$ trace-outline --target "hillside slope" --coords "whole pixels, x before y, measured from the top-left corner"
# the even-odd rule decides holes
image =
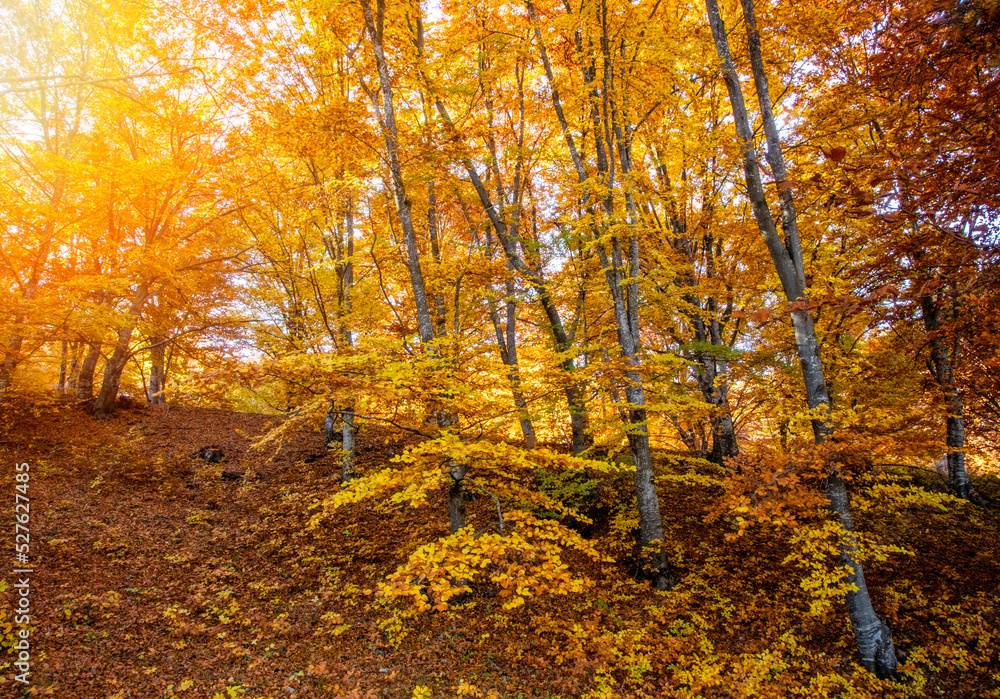
[[[13,501],[14,463],[30,463],[32,586],[32,693],[66,698],[205,697],[616,696],[639,697],[921,696],[1000,697],[997,623],[1000,541],[997,509],[962,506],[942,512],[922,505],[861,515],[858,525],[916,553],[868,563],[869,584],[908,658],[899,684],[880,682],[860,669],[840,603],[811,615],[801,558],[784,563],[793,550],[787,530],[758,528],[731,540],[732,523],[724,517],[705,519],[720,492],[703,461],[660,455],[662,505],[673,565],[684,577],[676,589],[660,594],[631,578],[628,517],[608,511],[611,521],[596,525],[592,542],[615,561],[600,563],[566,553],[567,566],[591,583],[569,596],[542,595],[513,610],[486,584],[447,612],[419,613],[384,602],[377,586],[420,546],[448,534],[444,496],[416,509],[381,503],[342,507],[311,528],[316,503],[339,488],[337,456],[327,452],[319,432],[299,431],[278,455],[253,452],[249,442],[277,418],[188,407],[141,407],[102,421],[68,405],[39,411],[9,407],[0,444],[0,479]],[[367,427],[360,432],[359,473],[371,472],[407,446],[404,437]],[[0,696],[27,696],[5,652],[0,657]],[[13,575],[5,572],[0,632],[9,647]],[[469,510],[473,525],[489,523],[494,504],[482,497]],[[210,465],[190,456],[205,446],[222,449],[228,461]],[[610,478],[601,487],[606,499],[629,491]]]

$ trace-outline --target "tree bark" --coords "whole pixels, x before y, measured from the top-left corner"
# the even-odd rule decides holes
[[[114,352],[105,367],[101,388],[93,404],[93,412],[98,415],[108,415],[114,412],[119,391],[122,371],[130,357],[129,346],[135,325],[141,316],[142,308],[149,296],[149,282],[141,282],[138,287],[133,297],[124,326],[119,330]]]
[[[70,355],[71,355],[67,380],[66,392],[75,394],[78,382],[80,358],[80,351],[82,347],[82,342],[78,341],[74,341],[71,345]]]
[[[595,245],[613,303],[615,326],[622,357],[631,368],[625,372],[627,411],[626,431],[635,466],[635,488],[640,525],[640,541],[653,583],[659,589],[668,589],[676,582],[667,565],[663,537],[663,528],[656,486],[652,481],[653,476],[642,375],[638,310],[639,306],[638,283],[641,270],[635,206],[627,190],[625,200],[628,217],[628,236],[624,241],[616,234],[610,234],[610,256],[598,224],[591,224]],[[617,103],[610,83],[612,70],[606,20],[606,4],[601,2],[602,35],[601,48],[604,64],[603,83],[598,87],[594,65],[582,67],[584,80],[590,87],[593,130],[598,171],[604,196],[599,197],[587,183],[586,168],[568,123],[532,0],[525,1],[550,91],[551,101],[580,184],[584,187],[583,199],[590,221],[596,220],[595,206],[602,206],[605,216],[611,219],[615,216],[613,200],[614,184],[614,145],[617,144],[618,158],[622,171],[627,174],[631,169],[631,137],[627,126],[622,127],[624,116],[617,113]],[[597,105],[604,104],[603,116]],[[615,129],[614,143],[609,134]],[[576,38],[579,49],[581,41],[578,33]]]
[[[29,276],[24,286],[24,291],[15,311],[13,321],[14,330],[11,335],[0,368],[0,403],[4,402],[13,379],[15,369],[20,360],[24,339],[23,331],[18,327],[25,322],[30,305],[36,298],[44,266],[49,254],[55,232],[55,223],[49,220],[44,227],[44,237],[38,248],[38,253],[32,265]],[[56,183],[49,203],[53,211],[58,209],[63,193],[63,184],[61,176]],[[67,137],[71,141],[75,132],[75,127]]]
[[[77,399],[83,401],[89,401],[93,399],[93,395],[94,377],[97,364],[101,356],[101,342],[93,342],[88,344],[88,350],[81,366],[80,373],[77,382]]]
[[[57,393],[60,395],[64,394],[66,385],[68,366],[68,353],[69,355],[68,341],[64,338],[61,342],[61,357],[57,389]]]
[[[530,284],[535,291],[540,305],[545,314],[556,351],[561,354],[573,347],[573,339],[567,331],[558,307],[552,298],[542,271],[528,264],[517,251],[517,245],[520,226],[519,217],[515,215],[509,226],[502,214],[502,206],[495,206],[490,194],[470,157],[464,157],[463,161],[466,171],[495,232],[510,266]],[[578,455],[587,449],[586,420],[586,407],[580,387],[572,381],[564,391],[570,415],[573,453]],[[450,131],[458,133],[444,104],[439,98],[436,103],[439,115]],[[574,369],[573,360],[568,358],[559,364],[566,377],[571,377]],[[515,213],[517,204],[515,194]]]
[[[342,272],[340,276],[342,302],[339,306],[338,313],[342,342],[346,348],[353,348],[353,338],[348,319],[351,313],[354,278],[353,272],[354,234],[353,201],[349,196],[345,218],[347,257],[346,261],[341,261]],[[356,428],[353,402],[342,412],[341,439],[342,457],[341,484],[350,483],[354,475],[356,442]]]
[[[964,412],[963,402],[954,383],[954,375],[957,364],[957,341],[951,349],[941,339],[941,309],[936,299],[930,294],[924,294],[921,299],[921,308],[925,329],[930,339],[931,352],[928,367],[944,397],[947,411],[946,426],[946,439],[949,487],[957,497],[969,499],[971,492],[965,465]]]
[[[353,476],[355,461],[355,450],[356,438],[355,415],[352,410],[348,409],[342,413],[341,440],[343,454],[342,460],[341,483],[345,484],[350,482]]]
[[[150,404],[165,404],[165,388],[166,376],[165,367],[166,339],[154,337],[150,341],[150,374],[147,399]]]
[[[706,0],[707,13],[733,112],[736,131],[743,157],[745,179],[754,215],[791,308],[792,323],[809,407],[821,413],[812,420],[815,442],[819,444],[829,439],[833,431],[829,416],[830,399],[827,390],[812,313],[809,309],[804,267],[794,205],[773,114],[754,13],[753,0],[741,0],[748,38],[751,66],[768,145],[767,156],[778,185],[784,235],[783,241],[777,230],[765,195],[743,93],[729,47],[728,38],[717,0]],[[875,613],[864,579],[863,566],[857,556],[857,546],[846,488],[835,467],[825,483],[831,509],[838,515],[842,530],[840,541],[840,561],[859,590],[846,596],[848,614],[864,666],[882,678],[895,674],[897,663],[891,632]]]
[[[3,361],[0,365],[0,403],[5,400],[10,386],[13,380],[14,371],[21,358],[20,354],[23,346],[24,336],[18,328],[11,335],[6,348]],[[29,284],[29,288],[24,294],[17,313],[15,314],[14,323],[15,327],[24,321],[25,307],[34,299],[37,288],[37,279],[33,284]]]
[[[407,265],[417,313],[419,335],[425,348],[434,355],[435,324],[431,317],[412,217],[412,204],[407,194],[401,166],[398,130],[395,115],[392,86],[383,45],[383,36],[385,0],[376,0],[376,12],[373,13],[370,0],[361,0],[367,34],[373,46],[381,94],[381,113],[378,113],[379,100],[372,99],[375,105],[387,151],[391,183],[395,199],[397,215],[402,229],[407,258]],[[455,533],[465,525],[464,481],[467,470],[467,465],[448,463],[447,471],[451,480],[449,486],[449,519],[451,532]],[[439,409],[435,414],[439,429],[446,430],[452,426],[453,416]]]
[[[356,440],[356,415],[351,407],[340,409],[332,403],[325,417],[324,434],[327,447],[331,448],[332,443],[339,442],[341,446],[341,484],[345,485],[353,479],[354,475]]]
[[[512,280],[508,280],[506,289],[508,296],[508,300],[506,304],[506,328],[501,322],[495,303],[491,300],[489,306],[490,317],[493,325],[502,362],[508,369],[508,377],[525,445],[528,450],[535,448],[537,440],[526,402],[522,391],[518,364],[515,328],[516,322],[516,305],[511,298],[514,292]]]
[[[709,351],[695,351],[697,382],[706,402],[713,407],[714,413],[712,420],[712,446],[708,457],[713,463],[722,464],[725,458],[736,457],[739,453],[738,444],[728,400],[727,363]],[[718,326],[718,322],[713,320],[708,328],[699,316],[694,315],[691,319],[694,326],[696,342],[703,343],[711,342],[712,348],[724,346]],[[689,303],[696,304],[696,299],[690,298]]]
[[[835,473],[826,479],[826,493],[829,499],[831,508],[838,516],[844,531],[840,538],[840,563],[848,572],[847,581],[857,587],[857,591],[849,591],[846,596],[846,603],[849,616],[864,667],[883,679],[894,675],[898,667],[891,628],[877,616],[874,610],[865,580],[863,568],[857,558],[857,542],[846,487],[841,477]]]

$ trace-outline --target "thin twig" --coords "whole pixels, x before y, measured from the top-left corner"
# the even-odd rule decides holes
[[[464,479],[469,485],[487,494],[495,501],[499,520],[499,532],[503,534],[504,522],[500,501],[493,493],[482,486],[477,484],[470,478],[467,475]]]

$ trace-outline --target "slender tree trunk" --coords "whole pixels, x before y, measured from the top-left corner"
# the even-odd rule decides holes
[[[354,239],[352,203],[349,199],[345,217],[347,257],[343,258],[343,249],[338,226],[338,238],[336,250],[328,249],[337,266],[338,274],[338,292],[337,327],[336,336],[331,338],[345,349],[353,348],[353,338],[348,319],[351,311],[353,283],[353,267]],[[353,402],[342,408],[333,400],[325,418],[325,438],[328,449],[338,438],[341,446],[341,484],[345,485],[351,481],[354,475],[356,440],[356,419]]]
[[[961,398],[952,386],[947,396],[948,415],[946,425],[946,442],[948,449],[948,469],[950,486],[957,496],[965,499],[969,499],[971,492],[965,465],[963,404]]]
[[[432,180],[427,186],[428,202],[427,229],[431,245],[432,259],[435,265],[440,269],[441,261],[440,245],[438,241],[436,195],[434,183]],[[444,337],[446,333],[447,314],[443,294],[439,292],[434,294],[436,333],[438,337]]]
[[[376,0],[376,12],[373,13],[370,0],[361,0],[367,33],[373,47],[379,79],[381,100],[373,99],[375,105],[387,151],[391,183],[395,199],[397,215],[402,229],[407,259],[407,265],[417,313],[419,335],[426,350],[434,353],[435,325],[430,312],[412,217],[412,206],[407,194],[400,161],[399,137],[395,114],[391,82],[383,44],[385,0]],[[465,525],[464,481],[468,465],[449,463],[446,468],[451,480],[449,487],[449,519],[451,532],[455,533]],[[439,429],[446,430],[452,426],[453,416],[439,409],[435,414]]]
[[[491,299],[489,307],[490,317],[493,324],[499,350],[503,364],[508,367],[508,380],[511,388],[513,400],[518,412],[518,416],[523,438],[526,448],[533,449],[536,445],[536,436],[521,387],[520,375],[518,366],[516,336],[514,329],[516,317],[516,306],[512,300],[508,300],[506,308],[507,317],[506,330],[501,322],[495,303]],[[507,287],[508,299],[513,295],[513,283],[508,281]]]
[[[517,250],[520,228],[520,198],[522,190],[522,156],[519,155],[515,170],[512,212],[509,224],[505,212],[504,196],[491,128],[488,140],[491,150],[497,187],[497,202],[494,202],[471,157],[463,156],[463,165],[497,236],[510,267],[529,283],[535,291],[540,305],[545,314],[557,353],[564,353],[573,346],[573,338],[566,330],[558,307],[550,295],[547,284],[539,265],[527,262]],[[578,384],[572,382],[574,368],[572,359],[567,359],[560,363],[560,367],[572,383],[565,390],[571,421],[573,455],[580,455],[588,446],[586,410],[583,393]],[[522,73],[518,74],[519,118],[518,153],[522,152],[524,137],[524,98]],[[443,101],[438,98],[435,103],[439,116],[451,132],[459,134]],[[492,127],[492,113],[491,102],[486,98],[488,113]]]
[[[83,344],[79,341],[74,341],[71,346],[71,357],[67,381],[67,392],[75,394],[78,382],[80,358],[80,351]]]
[[[347,260],[342,262],[341,289],[342,304],[338,310],[340,317],[340,332],[343,344],[348,348],[353,347],[353,337],[347,319],[351,314],[354,277],[353,275],[354,233],[353,202],[349,197],[345,217]],[[353,403],[346,407],[342,414],[341,437],[342,458],[341,483],[345,484],[351,481],[354,474],[356,442],[356,429],[354,407]]]
[[[829,417],[829,401],[812,313],[809,309],[804,267],[794,205],[781,150],[760,49],[760,40],[754,15],[753,0],[741,0],[747,33],[751,65],[768,146],[767,157],[778,186],[785,240],[779,235],[766,198],[757,161],[753,136],[739,79],[730,51],[726,30],[716,0],[706,0],[708,17],[733,111],[735,127],[742,152],[745,177],[753,212],[792,310],[792,323],[809,406],[821,415],[813,420],[815,443],[825,442],[833,433]],[[847,610],[864,666],[881,677],[894,675],[897,663],[891,630],[876,616],[864,579],[863,567],[857,555],[857,547],[847,491],[835,467],[826,482],[826,492],[832,509],[838,516],[842,529],[840,544],[840,560],[859,589],[847,595]]]
[[[328,448],[332,448],[333,443],[339,442],[341,447],[341,484],[345,485],[353,479],[355,462],[356,438],[356,415],[351,407],[340,409],[332,403],[325,417],[324,430],[325,440]]]
[[[970,498],[971,492],[965,465],[964,412],[962,399],[954,383],[954,373],[956,365],[957,343],[951,349],[944,343],[940,335],[941,329],[941,309],[936,299],[931,294],[924,294],[921,300],[921,308],[925,329],[929,336],[931,352],[928,367],[944,397],[947,410],[946,427],[946,439],[949,486],[956,496],[966,499]]]
[[[93,410],[97,415],[108,415],[114,411],[120,387],[121,375],[126,364],[130,357],[129,346],[135,325],[141,316],[143,306],[149,295],[149,284],[141,281],[133,297],[125,324],[119,331],[114,351],[106,365],[101,387],[97,397],[94,401]]]
[[[722,464],[725,458],[738,456],[739,449],[728,400],[727,366],[725,361],[706,351],[695,352],[697,382],[706,402],[713,407],[712,432],[712,446],[708,458],[715,463]],[[699,316],[694,316],[692,320],[696,342],[703,343],[710,341],[713,347],[722,346],[721,334],[718,330],[717,322],[713,321],[709,329]],[[695,303],[696,299],[690,298],[689,303]]]
[[[5,401],[17,365],[21,359],[20,355],[23,346],[24,336],[20,329],[16,329],[11,335],[5,352],[3,361],[0,365],[0,402]],[[32,279],[23,296],[14,320],[15,328],[24,321],[27,306],[35,297],[37,290],[37,280]]]
[[[713,462],[721,464],[725,458],[737,456],[739,452],[728,396],[727,363],[711,351],[693,352],[696,380],[705,400],[713,409],[711,450],[706,452]],[[718,301],[710,295],[703,307],[713,316],[707,323],[701,312],[703,308],[701,299],[691,291],[682,297],[693,310],[683,311],[689,320],[696,343],[710,343],[713,348],[730,348],[723,339],[721,325],[718,319]],[[687,234],[687,224],[678,212],[678,208],[671,197],[669,201],[669,224],[674,236],[669,242],[673,249],[684,256],[694,268],[696,262],[695,248]],[[701,248],[707,276],[715,279],[715,254],[713,236],[707,233],[703,236]],[[668,192],[672,191],[671,181],[658,149],[654,149],[656,172],[662,187]],[[694,287],[696,282],[693,274],[683,274],[675,281],[679,286]],[[693,435],[681,433],[686,445],[693,440]],[[705,200],[702,212],[711,211],[711,205]],[[650,203],[649,210],[656,221],[655,211]]]
[[[348,409],[342,413],[341,440],[343,454],[342,461],[341,482],[346,484],[352,480],[353,476],[355,461],[355,450],[356,438],[355,415],[352,410]]]
[[[628,423],[626,428],[635,466],[635,488],[640,525],[640,540],[654,584],[659,589],[668,589],[676,582],[666,562],[662,523],[656,486],[652,481],[653,476],[642,375],[638,311],[639,305],[638,282],[641,269],[635,207],[630,191],[625,191],[625,201],[629,226],[627,239],[612,233],[608,246],[597,224],[591,224],[597,252],[613,303],[615,325],[622,357],[631,368],[625,372]],[[585,83],[590,85],[594,146],[603,195],[598,195],[588,183],[587,169],[569,127],[532,0],[525,1],[550,91],[551,101],[580,184],[584,187],[583,200],[589,219],[596,219],[595,207],[602,206],[605,217],[614,220],[614,148],[617,143],[618,159],[625,178],[631,170],[631,137],[627,126],[620,128],[622,121],[612,86],[612,70],[606,20],[607,6],[602,2],[600,8],[602,24],[601,47],[603,62],[603,82],[598,86],[595,65],[581,66]],[[581,36],[576,32],[577,51],[582,54]]]
[[[847,581],[857,587],[857,591],[849,591],[846,596],[848,615],[852,625],[864,667],[881,678],[886,678],[896,673],[897,661],[891,628],[876,615],[865,580],[863,568],[857,557],[857,543],[847,490],[841,476],[834,474],[826,479],[826,492],[831,504],[831,508],[838,516],[844,531],[840,539],[840,563],[848,572]]]
[[[12,381],[13,374],[16,367],[23,342],[23,336],[16,332],[11,336],[5,351],[3,362],[0,365],[0,401],[5,400]]]
[[[58,382],[57,387],[57,393],[61,395],[65,393],[68,365],[68,353],[69,355],[68,341],[64,339],[61,342],[61,357]]]
[[[25,322],[29,307],[36,297],[43,267],[48,258],[54,233],[54,222],[50,221],[44,226],[44,238],[40,245],[22,296],[14,315],[13,324],[15,328],[10,337],[0,368],[0,403],[4,402],[13,379],[15,368],[21,359],[20,355],[23,347],[24,335],[19,326]],[[56,182],[50,202],[53,211],[57,209],[63,193],[63,184],[61,179]]]
[[[594,204],[598,198],[606,216],[611,221],[615,216],[614,200],[615,152],[617,148],[629,227],[628,237],[623,240],[616,234],[610,235],[610,255],[605,246],[603,231],[592,225],[597,251],[612,300],[617,337],[623,360],[634,369],[625,371],[628,425],[627,434],[635,467],[635,488],[640,525],[640,541],[647,555],[655,586],[659,589],[668,589],[676,582],[666,563],[662,523],[656,486],[652,481],[653,475],[643,381],[640,371],[642,357],[640,348],[638,279],[641,267],[635,205],[624,181],[631,169],[631,145],[627,127],[623,128],[617,105],[618,96],[612,94],[613,73],[607,30],[607,8],[604,2],[600,3],[601,33],[602,82],[598,84],[595,64],[581,67],[585,82],[591,86],[591,115],[597,170],[602,180],[603,193],[599,198],[588,189],[583,198],[592,219]],[[533,5],[530,0],[527,4],[550,88],[554,108],[581,184],[586,186],[585,166],[572,138],[563,111]],[[578,48],[582,45],[579,30],[576,37]]]
[[[97,364],[101,356],[101,342],[93,342],[88,344],[88,350],[81,367],[77,383],[77,400],[86,401],[92,400],[93,396],[94,377]]]
[[[150,354],[150,374],[147,401],[152,404],[165,404],[165,384],[166,380],[165,365],[166,342],[163,338],[153,337],[151,341]]]

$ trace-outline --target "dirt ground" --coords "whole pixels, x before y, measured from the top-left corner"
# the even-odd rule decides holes
[[[454,611],[406,617],[377,596],[377,585],[420,545],[448,534],[443,498],[417,510],[378,503],[341,508],[318,527],[309,527],[317,502],[339,488],[338,454],[327,451],[319,431],[298,430],[279,453],[251,451],[251,440],[275,424],[277,418],[190,407],[141,406],[98,420],[72,405],[8,408],[0,445],[0,481],[13,502],[14,463],[30,463],[31,651],[30,687],[14,682],[15,668],[0,655],[0,697],[53,696],[68,699],[183,697],[245,697],[474,696],[680,696],[780,696],[794,688],[810,696],[880,696],[858,667],[842,614],[811,620],[803,611],[798,579],[781,565],[787,546],[748,538],[724,545],[721,531],[701,522],[712,492],[663,488],[665,527],[675,546],[674,566],[687,578],[675,593],[655,593],[629,579],[625,565],[593,566],[586,571],[596,583],[584,597],[537,600],[529,609],[507,614],[487,594]],[[933,531],[929,515],[917,510],[893,525],[916,541],[922,557],[868,568],[878,607],[889,612],[900,648],[917,648],[910,666],[920,670],[899,696],[999,696],[1000,676],[986,670],[997,658],[995,617],[1000,570],[995,511],[973,537],[954,529]],[[364,474],[406,448],[405,439],[373,427],[359,434],[358,471]],[[841,690],[810,693],[823,676],[842,679]],[[196,453],[207,446],[223,451],[224,463],[204,463]],[[7,573],[0,611],[14,605],[13,574]],[[488,519],[492,502],[470,503],[470,518]],[[761,667],[767,667],[748,693],[733,689]]]

